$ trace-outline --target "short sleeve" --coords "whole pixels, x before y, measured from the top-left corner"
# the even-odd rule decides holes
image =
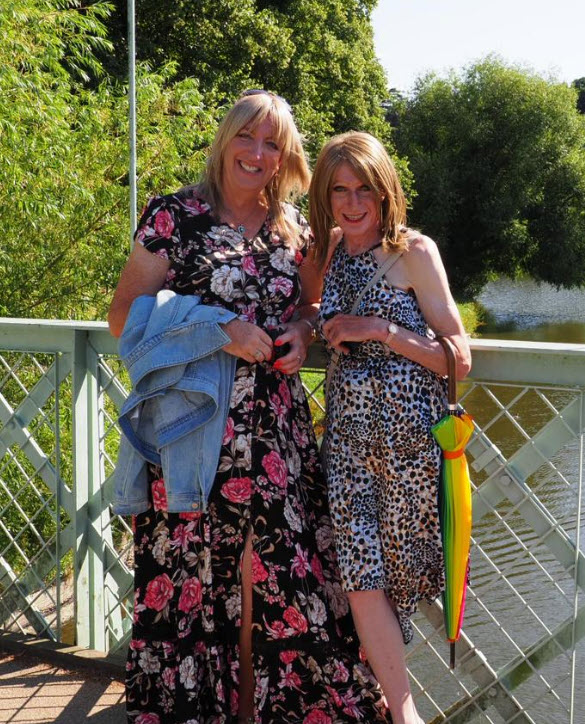
[[[305,259],[314,242],[314,238],[308,221],[298,209],[291,205],[287,205],[286,213],[293,218],[299,230],[297,241],[295,245],[296,256],[299,257],[296,262],[300,263]]]
[[[172,204],[172,196],[155,196],[148,202],[143,212],[137,229],[135,233],[134,240],[150,252],[164,259],[173,260],[175,250],[180,242],[180,227],[178,215],[178,204]]]

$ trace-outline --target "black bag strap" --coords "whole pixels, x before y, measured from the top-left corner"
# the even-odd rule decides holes
[[[446,356],[448,375],[448,406],[449,412],[456,412],[458,408],[457,399],[456,374],[456,358],[455,347],[449,338],[443,336],[437,335],[436,339],[442,346]]]

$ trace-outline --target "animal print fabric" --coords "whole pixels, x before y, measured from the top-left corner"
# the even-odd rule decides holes
[[[389,350],[381,342],[369,341],[356,346],[350,355],[341,355],[330,381],[327,405],[327,429],[325,437],[325,456],[330,507],[343,584],[346,591],[385,589],[395,605],[405,644],[412,640],[413,630],[410,619],[421,599],[433,600],[444,587],[443,561],[438,508],[438,486],[441,458],[440,450],[431,433],[431,427],[444,415],[446,386],[442,378],[426,368]],[[337,313],[349,314],[357,296],[379,267],[372,250],[353,256],[347,254],[343,240],[335,250],[325,280],[319,319],[320,326]],[[419,307],[414,293],[390,286],[383,278],[366,293],[357,310],[357,315],[382,317],[422,336],[432,335]]]

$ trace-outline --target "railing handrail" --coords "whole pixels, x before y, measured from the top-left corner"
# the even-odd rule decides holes
[[[549,342],[539,342],[508,339],[504,340],[500,339],[470,337],[470,345],[472,349],[494,352],[512,352],[516,351],[537,353],[554,354],[562,353],[568,355],[585,355],[585,344]],[[110,337],[107,321],[62,320],[31,318],[22,318],[0,317],[0,345],[10,332],[14,332],[20,328],[24,331],[33,328],[44,328],[73,331],[103,332]]]

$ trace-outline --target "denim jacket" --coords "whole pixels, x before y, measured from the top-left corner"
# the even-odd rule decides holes
[[[149,504],[147,485],[147,462],[161,465],[166,488],[169,513],[203,511],[216,474],[221,445],[226,423],[237,359],[220,348],[231,340],[219,325],[235,318],[235,314],[220,307],[200,305],[200,297],[178,295],[169,290],[162,290],[155,296],[142,296],[133,301],[119,344],[119,354],[128,371],[133,389],[120,411],[119,424],[123,432],[118,461],[114,474],[114,512],[121,514],[133,514],[145,511]]]

